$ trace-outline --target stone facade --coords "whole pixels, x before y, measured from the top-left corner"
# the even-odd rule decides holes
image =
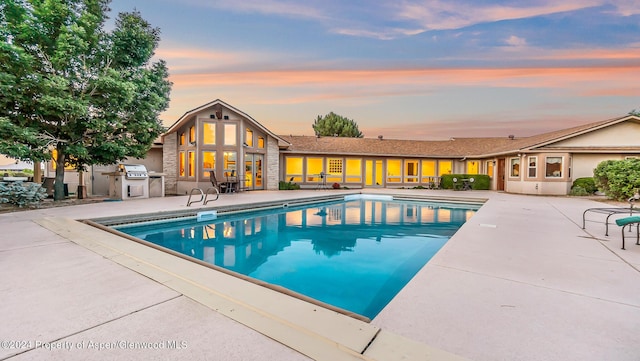
[[[177,194],[177,182],[178,168],[177,161],[178,157],[177,152],[178,151],[177,142],[178,136],[176,132],[165,134],[163,146],[163,172],[165,175],[165,194]]]
[[[267,175],[266,190],[279,190],[279,180],[280,176],[279,167],[279,150],[278,143],[277,139],[271,137],[267,137],[267,150],[266,159]]]

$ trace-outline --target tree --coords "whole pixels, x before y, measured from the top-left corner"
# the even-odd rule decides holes
[[[347,118],[331,112],[324,116],[318,116],[313,124],[313,128],[316,135],[323,136],[329,136],[350,137],[362,138],[363,134],[359,131],[357,123],[353,120]]]
[[[136,12],[119,14],[113,30],[109,33],[103,30],[107,17],[109,0],[0,0],[0,114],[0,152],[22,160],[45,161],[55,155],[56,177],[54,195],[55,200],[63,199],[64,166],[81,171],[88,165],[111,164],[129,157],[144,157],[155,139],[165,130],[158,115],[167,108],[171,86],[166,65],[162,60],[152,63],[151,59],[159,42],[159,29],[153,27]]]

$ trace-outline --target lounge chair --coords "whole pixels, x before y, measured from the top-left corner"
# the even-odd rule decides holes
[[[605,236],[608,236],[608,232],[609,218],[614,215],[621,214],[627,214],[631,217],[634,213],[634,209],[632,204],[629,208],[624,208],[620,207],[616,208],[591,208],[587,209],[583,212],[582,221],[582,229],[585,229],[586,225],[586,214],[590,212],[603,214],[607,214],[605,221]]]
[[[640,199],[640,193],[636,192],[633,196],[628,199],[629,204],[629,208],[620,207],[614,208],[591,208],[587,209],[583,212],[582,223],[582,229],[585,229],[586,218],[586,214],[589,212],[599,213],[603,214],[607,214],[605,221],[605,236],[608,236],[608,231],[609,219],[612,215],[621,214],[629,214],[629,217],[633,216],[634,212],[634,202]]]
[[[622,249],[625,250],[625,228],[628,224],[631,228],[632,223],[636,225],[636,237],[637,235],[636,245],[640,245],[640,216],[632,216],[630,217],[620,218],[615,221],[617,225],[622,227]]]

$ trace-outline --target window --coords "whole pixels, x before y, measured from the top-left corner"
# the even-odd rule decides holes
[[[432,182],[434,176],[435,178],[436,174],[436,162],[432,160],[422,160],[421,165],[422,165],[421,172],[421,182],[423,183],[427,183]]]
[[[486,175],[490,176],[488,177],[493,177],[494,169],[494,161],[487,161],[486,164]]]
[[[528,159],[528,177],[531,178],[536,178],[537,176],[537,157],[535,156],[529,156]]]
[[[306,176],[307,182],[320,182],[320,174],[324,172],[323,163],[323,158],[307,158],[306,163],[307,163]]]
[[[196,127],[192,125],[189,129],[189,141],[192,145],[193,144],[196,142],[195,128]]]
[[[452,162],[450,161],[439,161],[439,164],[440,176],[447,174],[451,174],[452,172]]]
[[[215,158],[216,152],[212,151],[203,151],[202,154],[202,162],[203,174],[206,179],[210,176],[209,172],[211,171],[215,171]]]
[[[519,174],[520,168],[520,159],[519,157],[517,158],[511,158],[510,161],[510,177],[518,177],[521,175]]]
[[[258,138],[258,148],[262,149],[266,148],[265,147],[264,137],[260,136]]]
[[[545,177],[558,178],[562,177],[562,169],[563,157],[546,157],[546,162]]]
[[[292,181],[296,182],[302,181],[303,160],[299,157],[286,157],[285,160],[285,181],[287,182]]]
[[[237,152],[231,151],[225,151],[224,154],[224,161],[223,168],[225,173],[231,173],[231,171],[236,171],[237,169]]]
[[[215,145],[216,143],[216,123],[206,122],[203,125],[203,144],[208,145]]]
[[[186,161],[185,152],[180,152],[179,155],[179,176],[181,177],[185,177],[186,175],[186,171],[185,167],[186,165]]]
[[[249,147],[253,147],[253,131],[250,129],[246,129],[245,140],[245,144]]]
[[[231,146],[235,146],[237,143],[237,136],[236,134],[237,124],[227,123],[225,124],[224,125],[224,145]]]
[[[418,181],[418,161],[416,160],[405,160],[405,172],[404,174],[405,180],[403,180],[407,183],[417,183]]]
[[[387,160],[387,182],[393,182],[397,183],[401,182],[402,170],[402,164],[401,160],[393,159],[389,159],[391,160]]]
[[[181,132],[179,135],[179,145],[185,145],[186,141],[186,136],[184,132]]]
[[[479,162],[474,160],[475,161],[467,161],[466,168],[467,166],[467,174],[478,174],[479,172]]]
[[[188,176],[190,177],[194,177],[195,175],[195,152],[191,151],[189,151],[188,154]]]
[[[328,161],[328,167],[327,182],[343,182],[343,159],[329,158]]]
[[[346,159],[346,182],[357,183],[362,183],[362,159]]]

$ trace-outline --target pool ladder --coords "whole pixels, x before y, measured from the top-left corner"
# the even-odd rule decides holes
[[[201,188],[193,188],[191,189],[187,203],[187,207],[194,203],[198,203],[203,202],[203,205],[206,205],[209,201],[213,201],[218,200],[220,194],[218,189],[215,187],[210,187],[203,192]],[[200,198],[192,201],[192,197],[194,194],[199,195]],[[214,194],[214,190],[216,195],[215,199],[208,199],[208,196]]]

